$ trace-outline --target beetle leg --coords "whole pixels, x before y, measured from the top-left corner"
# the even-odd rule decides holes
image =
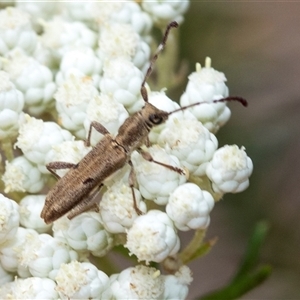
[[[181,175],[185,175],[185,171],[180,168],[173,166],[154,160],[150,153],[140,148],[138,150],[140,154],[141,154],[144,159],[150,162],[152,162],[167,168],[180,174]]]
[[[129,185],[131,189],[133,198],[133,206],[135,210],[138,215],[142,215],[144,213],[138,208],[137,204],[134,190],[134,186],[136,181],[136,177],[133,165],[131,161],[128,161],[129,164],[131,168],[128,180],[129,180]]]
[[[87,140],[85,141],[85,145],[88,146],[90,146],[90,142],[92,127],[93,127],[100,133],[104,135],[109,134],[110,134],[108,130],[101,124],[98,122],[95,121],[91,122],[89,129]]]
[[[73,168],[77,166],[77,164],[67,162],[63,162],[57,161],[55,162],[51,162],[46,165],[46,167],[49,171],[50,172],[58,179],[62,178],[53,170],[65,169],[68,169]]]
[[[99,212],[99,206],[97,202],[101,200],[99,200],[97,199],[98,193],[99,195],[101,189],[103,186],[103,184],[101,184],[93,190],[89,195],[89,196],[84,199],[73,207],[69,212],[67,216],[69,220],[80,214],[84,212],[90,211],[94,211]]]

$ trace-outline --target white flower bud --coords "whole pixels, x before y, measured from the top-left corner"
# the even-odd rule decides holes
[[[183,265],[179,269],[174,275],[168,275],[164,276],[164,283],[165,287],[164,294],[162,298],[166,300],[183,300],[187,298],[188,292],[189,291],[188,286],[192,281],[193,280],[192,276],[191,271],[187,266]]]
[[[16,233],[13,238],[3,245],[0,250],[0,261],[2,266],[5,270],[10,272],[17,273],[19,277],[25,278],[31,276],[27,266],[21,264],[22,251],[26,243],[30,243],[34,238],[38,236],[38,234],[35,230],[31,229],[26,229],[18,226]]]
[[[186,175],[181,175],[173,170],[168,169],[168,168],[152,162],[145,160],[136,150],[132,155],[131,159],[135,168],[136,178],[139,185],[139,189],[143,197],[148,200],[152,200],[156,203],[161,205],[165,205],[167,203],[170,193],[174,191],[178,186],[186,181]],[[180,163],[176,156],[171,155],[167,154],[165,150],[156,145],[155,145],[147,149],[147,150],[156,161],[179,168],[181,168]]]
[[[77,141],[74,140],[70,141],[65,141],[59,144],[53,146],[51,150],[47,153],[45,160],[46,165],[47,164],[51,162],[59,161],[72,163],[76,164],[93,148],[89,147],[86,147],[83,141]],[[60,169],[55,172],[61,177],[62,177],[70,170],[68,169]]]
[[[150,48],[148,44],[144,42],[141,38],[135,31],[131,25],[127,24],[114,23],[110,22],[101,28],[99,43],[99,48],[98,55],[104,58],[105,61],[109,60],[113,60],[118,57],[122,57],[133,62],[135,66],[142,70],[148,65],[150,54]]]
[[[68,77],[68,76],[72,71],[77,70],[86,76],[91,77],[94,86],[97,87],[99,83],[101,71],[102,71],[102,64],[101,60],[97,57],[92,49],[88,47],[76,47],[71,49],[64,54],[61,61],[60,65],[60,69],[56,76],[56,84],[61,85]]]
[[[1,264],[0,265],[0,287],[1,285],[0,292],[0,299],[5,299],[7,298],[2,296],[6,295],[2,293],[3,288],[4,284],[9,283],[7,282],[12,282],[13,280],[13,274],[10,273],[5,270]]]
[[[87,107],[86,114],[86,118],[84,122],[84,125],[86,132],[89,132],[90,125],[92,121],[97,121],[107,129],[112,136],[116,135],[120,126],[122,125],[129,115],[123,105],[110,96],[102,93],[100,95],[93,98],[89,103]],[[91,144],[94,145],[104,136],[93,128],[91,138]]]
[[[139,261],[146,261],[147,265],[151,261],[156,262],[160,262],[169,256],[177,253],[180,246],[180,241],[175,229],[173,223],[166,213],[156,210],[151,210],[146,214],[136,218],[131,228],[127,232],[127,241],[124,246],[129,249],[130,253],[136,255]]]
[[[185,91],[180,99],[181,106],[186,106],[198,102],[209,102],[192,107],[187,111],[185,113],[191,112],[204,126],[214,133],[229,120],[231,113],[225,102],[211,103],[213,100],[217,100],[228,96],[228,88],[225,83],[226,79],[225,75],[221,72],[217,71],[211,67],[211,62],[210,58],[206,58],[205,67],[201,68],[200,64],[196,64],[196,71],[189,75],[189,80]]]
[[[131,267],[124,270],[119,274],[115,274],[110,277],[110,288],[103,293],[103,299],[113,299],[117,300],[130,299],[163,299],[164,285],[164,277],[160,273],[160,271],[154,268],[141,265],[137,265],[136,267]]]
[[[15,48],[20,48],[30,54],[34,51],[37,41],[37,36],[31,26],[29,14],[19,9],[13,7],[9,7],[0,11],[0,55],[3,55]]]
[[[109,281],[108,276],[103,272],[97,269],[93,264],[85,262],[81,263],[77,261],[72,262],[67,264],[62,264],[59,270],[55,279],[57,283],[56,289],[58,292],[61,299],[103,299],[101,296]]]
[[[47,225],[44,221],[40,216],[40,214],[44,205],[45,201],[46,195],[29,195],[25,197],[20,201],[19,205],[20,219],[20,223],[23,227],[28,228],[34,229],[35,230],[39,233],[44,233],[48,231],[51,227],[51,225]]]
[[[208,162],[212,157],[218,146],[218,142],[215,136],[211,133],[198,121],[194,119],[177,119],[175,118],[166,123],[166,127],[162,131],[158,138],[158,144],[166,150],[166,152],[177,157],[182,165],[190,171],[194,176],[201,176],[205,175],[205,170]]]
[[[12,200],[0,194],[0,208],[1,206],[0,215],[0,244],[2,244],[7,241],[13,239],[17,231],[19,224],[19,217],[18,204]]]
[[[84,46],[92,48],[95,48],[97,41],[96,33],[91,30],[84,24],[80,22],[70,22],[66,21],[60,17],[57,17],[47,22],[43,22],[44,31],[41,37],[41,41],[43,45],[55,51],[55,54],[62,57],[65,52],[69,51],[72,47],[77,46]]]
[[[94,86],[93,82],[91,78],[86,76],[79,71],[75,73],[70,73],[66,80],[62,84],[58,89],[54,96],[56,100],[56,106],[62,126],[71,131],[78,137],[82,139],[86,137],[86,132],[83,126],[84,121],[86,118],[86,110],[89,102],[98,95],[98,91]]]
[[[30,243],[26,243],[23,248],[20,254],[20,261],[24,266],[28,266],[28,268],[32,276],[42,277],[48,277],[51,279],[55,278],[59,268],[62,263],[67,263],[73,260],[76,260],[78,256],[76,252],[70,249],[68,245],[63,242],[58,240],[47,234],[41,234],[37,236],[34,236]]]
[[[142,99],[140,91],[142,82],[144,77],[143,73],[127,58],[119,57],[114,59],[108,60],[105,64],[103,69],[104,73],[99,85],[101,92],[110,96],[120,103],[124,105],[129,112],[129,113],[133,113],[141,109],[144,105],[144,100]]]
[[[220,193],[236,193],[244,191],[249,185],[249,178],[252,173],[253,169],[253,164],[251,159],[247,155],[243,146],[239,149],[237,145],[226,145],[215,152],[213,157],[207,167],[206,172],[207,176],[212,182],[212,186],[215,192]]]
[[[189,6],[189,1],[187,0],[176,1],[162,0],[156,0],[152,1],[142,0],[142,7],[151,17],[154,23],[158,26],[163,28],[172,21],[178,22],[179,24],[183,22],[183,15],[187,10]]]
[[[41,19],[46,20],[50,19],[56,14],[59,12],[59,2],[33,2],[30,0],[15,0],[15,4],[17,8],[21,10],[30,14],[31,20],[33,24],[34,29],[38,32],[42,31],[41,30],[41,26],[40,21]]]
[[[30,161],[23,155],[15,158],[10,162],[8,161],[5,162],[5,172],[2,177],[2,179],[5,185],[5,192],[7,193],[13,191],[19,191],[23,192],[36,193],[42,190],[44,186],[45,180],[40,171],[36,165]]]
[[[123,3],[114,1],[110,2],[104,1],[98,1],[94,2],[94,1],[83,2],[71,1],[73,2],[62,3],[63,13],[67,15],[67,17],[73,20],[84,22],[86,24],[91,28],[95,29],[96,31],[100,31],[97,25],[100,25],[100,30],[103,25],[109,21],[113,14],[119,10],[122,7]]]
[[[212,196],[209,192],[201,190],[196,184],[191,183],[187,183],[178,187],[170,196],[169,201],[166,207],[166,212],[173,221],[175,225],[179,230],[186,231],[192,229],[203,229],[207,228],[210,222],[210,218],[209,214],[214,206],[214,200]]]
[[[16,278],[15,281],[8,283],[1,287],[0,294],[0,299],[38,299],[36,300],[43,299],[58,299],[58,294],[55,289],[56,285],[54,281],[48,278],[29,277],[25,279]]]
[[[49,174],[49,173],[45,166],[45,162],[46,154],[50,151],[53,146],[61,143],[67,140],[72,140],[72,135],[67,131],[60,128],[56,123],[52,122],[43,122],[42,120],[36,119],[25,114],[24,119],[20,127],[17,142],[15,145],[22,150],[26,158],[32,162],[37,164],[42,173]]]
[[[103,226],[103,222],[99,214],[95,212],[86,212],[81,214],[70,220],[65,217],[61,218],[54,223],[53,231],[58,233],[65,238],[67,242],[74,250],[82,252],[89,251],[95,256],[100,257],[105,255],[113,246],[113,237],[110,233],[105,230]]]
[[[127,180],[127,184],[121,181],[122,182],[117,182],[108,188],[108,189],[104,194],[101,200],[100,205],[100,213],[103,220],[104,226],[109,232],[114,233],[123,233],[127,229],[131,227],[134,221],[138,216],[134,208],[133,203],[133,197],[131,189],[129,186]],[[142,201],[140,193],[136,188],[134,190],[137,206],[144,214],[146,211],[146,204]]]
[[[24,99],[23,95],[20,91],[16,89],[14,84],[10,81],[8,73],[4,72],[5,71],[0,71],[0,141],[8,138],[12,138],[16,136],[18,131],[18,124],[19,114],[22,110],[24,105]]]
[[[56,89],[56,85],[53,81],[53,75],[50,69],[40,63],[32,57],[26,56],[24,52],[19,49],[16,49],[9,53],[7,62],[5,63],[4,70],[9,73],[11,79],[19,90],[24,93],[25,106],[31,114],[38,115],[44,112],[54,105],[53,96]]]

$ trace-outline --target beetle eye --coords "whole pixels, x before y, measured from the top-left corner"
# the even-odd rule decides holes
[[[159,115],[155,114],[151,114],[149,117],[149,119],[153,124],[157,125],[163,122],[163,118]]]

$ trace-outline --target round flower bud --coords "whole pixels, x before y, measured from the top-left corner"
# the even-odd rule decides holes
[[[180,245],[180,241],[175,229],[173,223],[166,213],[156,210],[152,210],[145,214],[136,218],[131,228],[127,232],[127,240],[125,247],[129,249],[130,253],[136,255],[139,261],[144,261],[148,264],[150,261],[157,262],[162,262],[165,258],[178,252]]]
[[[99,214],[95,212],[86,212],[77,216],[70,220],[65,217],[61,218],[54,223],[53,232],[59,232],[59,235],[64,237],[69,245],[76,251],[84,252],[89,251],[95,256],[100,257],[105,255],[113,246],[113,236],[108,232],[104,229],[103,222]]]
[[[1,206],[0,215],[0,245],[4,243],[9,240],[13,239],[17,231],[19,224],[19,217],[18,204],[12,200],[0,194],[0,208]]]
[[[218,142],[215,136],[211,133],[198,121],[194,119],[177,119],[175,118],[166,123],[166,127],[162,131],[158,138],[158,144],[165,149],[168,154],[176,156],[182,165],[189,170],[189,172],[196,176],[204,176],[207,164],[211,159],[218,146]]]
[[[117,300],[128,299],[163,299],[164,285],[164,277],[160,273],[160,271],[154,268],[141,265],[137,265],[136,267],[131,267],[124,270],[119,274],[115,274],[110,277],[110,285],[108,289],[103,293],[103,299],[113,299]]]
[[[120,103],[124,105],[125,107],[131,114],[141,109],[144,105],[144,100],[142,99],[140,91],[142,82],[144,77],[143,73],[127,58],[119,57],[114,59],[108,60],[105,64],[103,69],[104,73],[99,85],[101,92],[110,96]]]
[[[93,264],[86,262],[81,263],[77,261],[73,261],[69,263],[61,265],[55,278],[55,280],[57,283],[56,292],[57,290],[61,299],[104,299],[102,296],[103,291],[105,290],[108,284],[109,280],[108,276],[103,272],[97,269]]]
[[[214,200],[212,196],[209,192],[201,190],[196,184],[191,183],[187,183],[178,187],[170,196],[169,201],[166,207],[166,212],[173,221],[175,225],[179,230],[186,231],[192,229],[203,229],[207,228],[210,222],[210,218],[209,214],[214,206]]]
[[[24,104],[24,99],[23,95],[20,91],[16,89],[14,84],[10,81],[8,73],[4,72],[5,71],[0,71],[0,140],[4,140],[9,138],[13,138],[17,135],[19,126],[18,127],[18,123],[19,115],[23,108]]]
[[[22,48],[25,52],[30,54],[34,51],[37,41],[37,35],[32,28],[30,21],[30,16],[25,12],[17,8],[12,7],[8,7],[0,11],[0,55],[3,55],[15,48]]]
[[[53,106],[54,106],[53,96],[56,89],[56,85],[53,81],[53,75],[50,69],[40,63],[32,57],[27,56],[24,52],[19,49],[16,49],[9,53],[7,62],[5,63],[4,70],[9,73],[11,79],[19,90],[24,93],[25,106],[30,114],[38,115],[44,112]]]
[[[212,182],[212,186],[214,191],[218,193],[236,193],[244,191],[249,185],[249,178],[252,173],[253,169],[253,164],[251,159],[247,155],[243,146],[239,149],[237,145],[226,145],[223,147],[218,149],[214,154],[212,159],[207,166],[206,173],[208,177]]]
[[[44,233],[48,231],[51,227],[51,225],[47,225],[44,221],[40,216],[40,214],[44,205],[45,201],[46,195],[30,195],[26,196],[21,200],[19,204],[20,220],[20,224],[24,227],[33,229],[40,233]]]
[[[43,299],[58,299],[58,294],[56,290],[56,285],[54,281],[48,278],[31,277],[24,279],[16,278],[15,281],[8,283],[1,287],[0,294],[0,299],[38,299],[36,300]]]
[[[134,221],[138,216],[138,215],[133,205],[133,195],[131,189],[128,184],[128,179],[127,184],[122,181],[118,182],[109,187],[102,197],[100,204],[100,213],[103,220],[104,226],[109,232],[114,233],[124,233],[127,229],[131,227]],[[135,197],[138,209],[144,213],[146,212],[146,206],[141,197],[140,193],[136,188],[134,191]]]
[[[2,296],[6,295],[1,293],[4,285],[5,283],[12,282],[13,280],[13,274],[12,274],[8,272],[3,268],[1,264],[0,265],[0,287],[1,285],[0,294],[0,299],[4,299],[6,298]]]
[[[37,164],[41,172],[45,174],[49,174],[49,172],[45,166],[45,162],[46,154],[51,150],[53,146],[61,143],[67,140],[72,140],[72,136],[70,132],[62,129],[56,123],[52,122],[43,122],[42,120],[36,119],[25,114],[19,129],[19,135],[17,141],[16,146],[21,149],[24,154],[26,158],[32,162]]]
[[[91,78],[86,76],[79,71],[75,71],[77,72],[70,73],[66,80],[60,85],[57,91],[54,96],[56,102],[56,106],[62,126],[71,131],[79,138],[82,139],[86,137],[86,131],[83,125],[86,118],[86,112],[89,102],[98,95],[98,91],[94,86],[93,82]]]
[[[84,125],[86,132],[89,132],[90,125],[92,121],[96,121],[105,127],[112,136],[116,135],[120,126],[122,125],[129,115],[123,105],[110,96],[102,93],[101,94],[91,99],[87,107],[86,114],[86,118],[84,122]],[[93,128],[91,138],[91,144],[94,145],[101,139],[104,138],[102,134]]]
[[[95,32],[91,30],[84,24],[80,22],[70,22],[66,21],[61,17],[57,17],[47,22],[43,21],[43,33],[41,39],[42,44],[50,49],[60,58],[68,51],[72,48],[76,46],[85,46],[93,49],[96,45],[97,41],[97,36]]]
[[[30,243],[25,243],[21,251],[20,258],[20,263],[25,266],[27,266],[32,276],[42,277],[48,277],[51,279],[55,278],[60,267],[62,263],[67,263],[73,260],[77,260],[78,254],[62,241],[58,240],[47,234],[41,234],[37,236],[34,236]]]
[[[61,61],[60,65],[60,69],[56,76],[56,84],[61,85],[68,77],[68,76],[72,71],[77,70],[86,76],[89,76],[92,80],[94,86],[97,87],[99,83],[101,71],[102,71],[102,64],[101,60],[97,57],[92,49],[88,47],[75,47],[77,48],[71,49],[64,54]]]
[[[189,1],[187,0],[176,1],[162,0],[156,0],[152,1],[142,0],[142,7],[151,17],[154,23],[159,27],[163,28],[172,21],[178,22],[179,24],[183,22],[183,15],[187,10],[189,6]]]
[[[39,33],[42,31],[41,24],[41,19],[46,20],[53,18],[53,16],[59,13],[60,9],[60,3],[58,2],[33,2],[30,0],[15,0],[15,6],[19,9],[30,14],[31,19],[34,30]]]
[[[5,163],[5,172],[2,179],[5,184],[5,192],[7,193],[13,191],[19,191],[23,192],[36,193],[42,190],[44,186],[45,180],[40,171],[36,165],[30,161],[23,155],[15,158],[11,162],[7,161]]]
[[[183,300],[187,298],[188,292],[189,291],[188,286],[192,281],[193,280],[192,276],[191,271],[187,266],[183,265],[179,269],[174,275],[165,275],[164,278],[164,294],[162,298],[168,300],[174,299],[179,300]]]
[[[26,278],[31,276],[27,266],[21,264],[22,252],[24,245],[31,242],[34,238],[38,236],[38,234],[35,230],[31,229],[27,229],[22,227],[18,227],[16,233],[12,239],[7,242],[1,247],[0,252],[0,259],[1,265],[7,272],[17,273],[19,277]]]
[[[228,96],[228,88],[225,83],[226,82],[226,78],[224,74],[215,70],[211,66],[211,62],[210,58],[206,58],[205,67],[201,68],[200,64],[196,64],[196,71],[189,75],[189,80],[185,91],[180,99],[181,106],[186,106],[198,102],[208,102],[190,108],[185,114],[191,113],[207,128],[214,133],[229,120],[231,113],[225,102],[211,103],[213,100],[217,100]]]
[[[139,185],[139,189],[143,197],[148,200],[152,200],[156,203],[161,205],[165,205],[167,203],[170,193],[174,191],[178,186],[186,181],[186,176],[179,173],[164,166],[162,166],[154,162],[149,161],[143,158],[136,150],[131,157],[134,167],[137,181]],[[180,170],[180,163],[176,156],[171,155],[167,154],[165,150],[156,145],[152,146],[152,147],[147,149],[147,152],[152,156],[155,161],[178,168]]]
[[[128,24],[123,24],[110,22],[101,28],[99,43],[99,47],[98,54],[100,57],[104,58],[104,62],[115,59],[118,57],[122,57],[133,62],[134,65],[141,70],[143,70],[148,67],[148,65],[150,54],[150,48],[148,44],[142,40],[140,36],[137,34],[132,26]]]
[[[133,28],[139,35],[143,37],[148,36],[152,28],[152,21],[148,13],[143,12],[137,2],[133,2],[127,1],[129,2],[122,2],[122,5],[119,10],[115,10],[112,14],[109,15],[111,21],[116,22],[123,24],[130,24]],[[105,6],[108,4],[106,3],[100,3]]]

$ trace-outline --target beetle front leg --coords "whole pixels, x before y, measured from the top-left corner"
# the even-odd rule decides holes
[[[63,162],[58,161],[54,162],[51,162],[46,165],[46,167],[50,173],[51,173],[58,179],[62,178],[53,170],[67,169],[74,168],[78,165],[76,164],[67,162]]]
[[[185,175],[185,171],[177,167],[173,166],[160,162],[157,161],[153,159],[152,155],[148,152],[140,148],[139,150],[138,148],[139,153],[141,154],[144,159],[150,162],[152,162],[167,168],[171,170],[176,172],[181,175]]]
[[[90,141],[92,128],[94,128],[100,133],[104,135],[110,134],[108,130],[101,124],[98,122],[94,121],[92,122],[91,123],[89,129],[87,140],[85,141],[85,145],[88,146],[90,146]]]

